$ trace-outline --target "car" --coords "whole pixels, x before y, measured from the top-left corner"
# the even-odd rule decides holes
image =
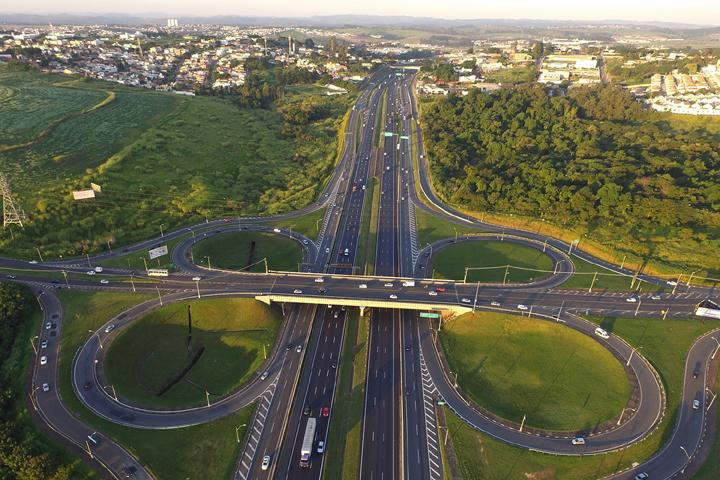
[[[50,388],[48,383],[44,383],[43,382],[42,387],[43,392],[49,392]]]
[[[700,373],[701,369],[701,362],[696,362],[692,373],[692,377],[693,379],[697,379]]]
[[[203,279],[202,278],[201,276],[196,276],[192,278],[192,280],[197,282]]]
[[[410,344],[406,344],[405,346],[405,350],[408,351],[410,351],[412,347],[411,346]]]
[[[330,248],[328,247],[325,249],[325,253],[328,254],[330,253]]]
[[[87,391],[91,389],[92,388],[92,384],[91,382],[87,382],[83,385],[83,389]]]
[[[336,363],[331,363],[331,368],[336,369],[337,367]]]
[[[321,413],[322,417],[329,417],[330,411],[329,407],[326,406],[322,408]]]
[[[9,274],[8,275],[7,273],[6,278],[10,279],[14,279],[16,278],[15,275]]]
[[[261,470],[265,471],[268,470],[270,464],[271,458],[269,455],[264,455],[262,461],[261,466]]]
[[[267,378],[269,374],[269,372],[265,371],[267,372],[265,372],[261,375],[260,379],[263,380],[267,379]]]
[[[327,288],[321,287],[317,289],[317,292],[320,294],[325,294],[327,290],[325,289]]]
[[[90,270],[86,272],[86,275],[93,276],[97,273],[96,272],[92,270]]]
[[[337,319],[339,316],[339,312],[337,311],[336,310],[333,314],[333,318]]]
[[[105,329],[105,333],[109,333],[115,329],[115,325],[113,324],[109,324]]]
[[[491,303],[491,307],[492,306],[498,307],[501,306],[500,302],[496,301],[492,301]]]
[[[309,416],[311,413],[311,408],[306,406],[303,411],[303,415],[305,416]]]
[[[445,287],[439,287],[435,288],[435,290],[437,293],[443,293],[447,290],[446,289]]]
[[[296,347],[296,352],[300,353],[302,350],[302,344],[298,344]]]
[[[647,473],[643,472],[639,473],[634,477],[634,480],[646,480],[650,477],[649,476]]]
[[[676,286],[678,284],[677,281],[674,281],[670,280],[666,282],[667,285],[672,286]]]
[[[27,263],[31,264],[38,264],[38,261],[36,260],[32,260]]]
[[[305,245],[308,245],[309,241],[306,239],[305,239],[301,242]]]
[[[123,473],[125,478],[129,478],[133,477],[136,473],[137,471],[137,467],[136,467],[132,465],[128,466],[123,469]]]
[[[626,302],[633,303],[637,303],[637,298],[635,297],[628,297],[627,299],[626,297]]]
[[[296,289],[292,292],[295,294],[302,294],[302,290],[298,289]]]
[[[288,343],[286,346],[286,351],[290,351],[292,348],[292,344]]]
[[[281,233],[281,230],[278,228],[274,228],[273,231],[275,233]]]
[[[319,441],[317,447],[317,453],[319,454],[323,454],[324,452],[325,445],[324,441]]]
[[[653,300],[661,300],[661,296],[659,295],[652,295],[651,298]]]
[[[390,297],[389,298],[394,300],[398,298],[397,295],[393,294],[392,294],[388,296]]]
[[[47,340],[43,340],[40,345],[42,349],[43,349],[47,348],[48,344],[48,342]]]
[[[528,307],[522,304],[517,305],[517,307],[519,310],[525,311],[528,310]]]
[[[316,283],[323,283],[324,281],[325,280],[321,277],[317,277],[319,278],[315,278],[314,281]]]
[[[367,289],[367,284],[360,284],[358,288],[363,289]]]
[[[394,284],[389,282],[384,284],[385,287],[391,288],[395,285]]]
[[[40,364],[42,365],[46,365],[48,361],[48,360],[47,356],[41,356],[40,360]]]
[[[594,332],[596,335],[604,339],[609,339],[610,335],[609,334],[607,331],[599,327],[597,327]]]
[[[700,400],[696,399],[694,399],[692,403],[692,406],[693,410],[699,410],[700,408]]]
[[[582,437],[576,437],[572,439],[571,442],[574,445],[585,445],[585,439]]]
[[[94,271],[97,273],[102,273],[103,271],[103,267],[99,266],[95,266],[97,267],[94,267]]]
[[[105,279],[101,279],[100,282],[102,284],[108,284],[110,283],[109,280]]]
[[[428,295],[432,296],[436,296],[439,294],[435,291],[430,291],[429,290]]]
[[[50,322],[46,322],[45,327],[46,330],[50,330],[52,327],[52,323]]]
[[[471,303],[471,300],[468,298],[462,298],[461,301],[463,303]]]

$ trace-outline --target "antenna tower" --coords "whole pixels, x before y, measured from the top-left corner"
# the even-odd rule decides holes
[[[12,224],[18,224],[23,228],[23,221],[26,217],[24,212],[20,206],[16,207],[13,199],[11,190],[4,174],[0,173],[0,192],[2,193],[3,203],[3,226],[6,227]]]

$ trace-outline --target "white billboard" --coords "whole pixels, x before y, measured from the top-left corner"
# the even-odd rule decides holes
[[[149,250],[149,257],[151,260],[168,254],[168,249],[167,245],[164,245],[159,247]]]
[[[78,200],[89,199],[95,198],[95,191],[93,190],[85,190],[81,191],[72,191],[74,200]]]

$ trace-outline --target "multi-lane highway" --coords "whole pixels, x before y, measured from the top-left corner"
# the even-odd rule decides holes
[[[435,415],[436,401],[441,398],[469,424],[510,444],[565,455],[594,454],[624,447],[649,435],[666,415],[663,386],[651,365],[619,336],[601,339],[594,335],[594,325],[573,314],[657,316],[691,315],[699,299],[718,296],[713,290],[695,288],[676,293],[642,294],[619,293],[574,291],[556,288],[574,271],[567,252],[631,278],[636,273],[603,262],[561,241],[536,234],[482,223],[443,204],[431,191],[410,74],[382,67],[366,82],[348,121],[345,146],[337,170],[318,201],[302,211],[274,218],[290,217],[328,206],[318,240],[309,239],[281,228],[278,234],[291,236],[305,251],[304,273],[247,274],[204,269],[188,261],[191,245],[206,237],[241,228],[271,230],[252,219],[222,219],[168,233],[161,237],[86,260],[92,262],[145,249],[192,232],[193,237],[179,243],[172,255],[175,263],[185,272],[151,283],[118,282],[102,285],[88,280],[68,280],[69,287],[158,292],[164,303],[214,295],[240,295],[285,301],[286,320],[273,350],[259,373],[267,372],[267,379],[258,375],[239,390],[206,406],[180,411],[151,411],[114,399],[102,385],[103,350],[99,342],[110,342],[125,325],[160,305],[159,299],[145,302],[107,321],[118,327],[109,333],[100,328],[79,351],[72,368],[75,393],[90,410],[109,421],[142,428],[171,428],[211,421],[257,401],[257,408],[238,459],[236,478],[321,478],[324,456],[316,452],[320,441],[326,442],[328,427],[334,416],[333,401],[347,315],[346,305],[376,306],[371,316],[359,476],[367,479],[443,478]],[[517,426],[489,414],[469,401],[448,377],[429,320],[419,319],[413,309],[462,311],[476,308],[534,315],[540,321],[560,321],[600,342],[628,366],[629,376],[640,392],[641,406],[615,429],[582,432],[588,439],[583,447],[572,445],[567,437],[549,432],[519,432]],[[422,250],[417,247],[414,212],[417,207],[435,215],[439,211],[450,221],[481,226],[487,231],[501,233],[503,239],[545,250],[557,264],[556,272],[528,285],[488,285],[422,279],[434,252],[460,241],[485,241],[488,237],[446,239]],[[688,352],[682,404],[675,432],[664,448],[647,463],[617,476],[629,479],[641,470],[656,478],[666,478],[684,469],[702,441],[709,395],[707,370],[720,345],[716,331],[699,339]],[[62,431],[66,439],[81,447],[89,429],[69,415],[52,387],[56,373],[51,352],[49,365],[34,370],[32,398],[46,422]],[[355,275],[362,211],[372,207],[365,202],[365,186],[370,175],[380,175],[380,195],[374,276]],[[34,265],[11,259],[0,259],[0,267],[17,269],[15,281],[51,286],[46,271],[86,271],[85,260],[70,260]],[[116,475],[129,466],[146,475],[140,464],[123,449],[98,433],[95,458]],[[300,448],[308,418],[317,418],[311,467],[299,467]],[[63,313],[56,298],[49,293],[44,296],[46,318],[61,326]],[[640,275],[641,280],[652,285],[665,285],[661,279]],[[374,131],[384,101],[382,132]],[[103,274],[126,275],[125,269],[107,269]],[[420,156],[417,171],[412,158],[412,144]],[[373,139],[382,136],[383,149],[373,149]],[[272,458],[268,469],[260,468],[264,455]],[[38,392],[44,382],[50,384],[51,392]],[[702,409],[692,409],[692,400],[700,400]],[[415,174],[422,190],[415,191]],[[202,280],[189,279],[198,273]]]

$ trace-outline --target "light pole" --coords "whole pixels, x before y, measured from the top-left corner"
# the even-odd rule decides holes
[[[479,292],[480,282],[478,281],[477,283],[475,295],[473,305],[473,311],[474,313],[476,308],[478,295]]]
[[[629,366],[631,361],[634,354],[637,349],[642,349],[645,347],[641,346],[636,349],[637,348],[633,348],[626,364],[626,366]]]
[[[196,281],[197,294],[197,298],[200,299],[201,297],[199,287],[199,281]]]
[[[708,412],[712,405],[715,400],[717,395],[713,393],[711,389],[706,387],[706,392],[708,392],[711,396],[712,394],[712,398],[710,401],[707,407],[707,410]]]
[[[711,337],[718,345],[714,350],[712,356],[711,354],[711,359],[714,360],[717,353],[720,348],[720,341],[715,337]]]
[[[136,289],[134,283],[133,276],[131,273],[130,281],[132,286],[133,292],[136,292]]]
[[[560,315],[561,316],[565,301],[563,299],[563,301],[560,307],[559,311],[557,315],[557,320],[559,323],[560,319]]]
[[[205,256],[204,259],[207,259],[208,269],[211,270],[212,270],[210,261],[210,257],[209,256]]]
[[[237,443],[239,444],[240,443],[239,430],[239,429],[247,426],[247,424],[243,424],[239,426],[238,426],[235,428],[236,434]]]
[[[103,347],[102,343],[101,338],[98,332],[93,330],[88,330],[89,333],[94,334],[97,336],[100,348],[103,349]]]
[[[506,282],[509,271],[509,265],[506,265],[505,273],[504,276],[503,281],[503,285],[506,285]]]
[[[629,408],[624,408],[621,413],[620,417],[616,425],[619,426],[621,422],[625,411],[627,410],[636,411],[636,410],[637,409],[628,407]]]
[[[519,430],[519,432],[522,432],[524,427],[524,424],[526,420],[526,414],[524,414]]]
[[[35,345],[34,341],[35,339],[39,339],[39,336],[37,335],[33,337],[31,337],[30,342],[34,351],[34,352],[37,356],[38,351]]]
[[[680,448],[685,454],[688,460],[689,462],[690,460],[690,456],[687,451],[684,447],[685,446],[680,446]]]
[[[164,237],[163,229],[163,225],[165,224],[160,224],[160,229],[161,237]]]
[[[620,269],[623,269],[624,265],[624,264],[626,260],[627,255],[624,255],[623,259],[620,266]]]
[[[67,272],[64,270],[63,269],[62,273],[64,277],[66,283],[66,287],[69,289],[70,288],[67,276]]]
[[[592,290],[597,277],[597,272],[594,272],[594,275],[590,286],[589,289],[588,293],[592,293]]]
[[[43,258],[40,251],[38,247],[35,247],[36,252],[37,251],[40,261],[40,262],[44,262]]]
[[[637,316],[639,312],[640,307],[642,302],[641,299],[638,298],[638,302],[636,310],[634,314],[634,316]]]
[[[160,305],[161,306],[163,306],[163,303],[161,295],[159,289],[159,288],[156,284],[156,290],[157,292]]]
[[[692,271],[690,275],[688,280],[686,284],[687,287],[690,287],[691,282],[693,278],[693,277],[697,271]]]
[[[210,407],[210,404],[209,393],[207,390],[205,391],[206,395],[207,406]]]
[[[468,267],[465,267],[464,274],[464,276],[463,283],[467,283]]]

